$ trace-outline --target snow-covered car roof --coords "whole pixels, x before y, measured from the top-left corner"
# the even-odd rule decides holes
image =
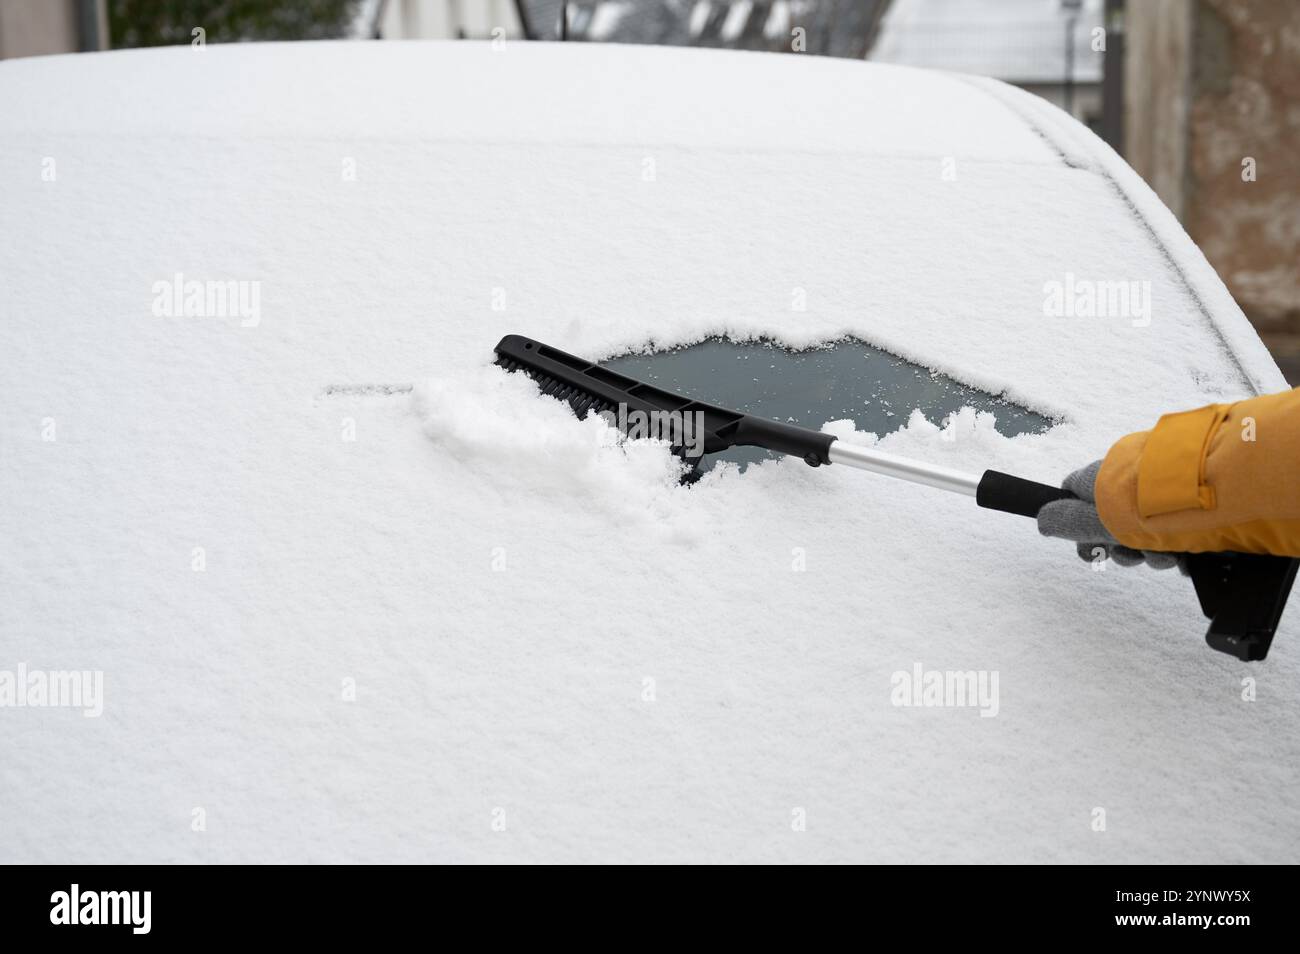
[[[669,452],[645,441],[620,445],[490,361],[502,334],[522,333],[591,359],[725,334],[806,346],[851,335],[1052,417],[1048,433],[1006,438],[973,412],[939,426],[916,415],[880,447],[970,471],[990,467],[1053,483],[1161,413],[1283,388],[1283,379],[1227,291],[1170,213],[1111,150],[1054,106],[991,80],[811,57],[626,47],[466,43],[239,44],[0,62],[0,488],[0,669],[102,671],[102,715],[32,705],[0,711],[0,858],[7,861],[578,860],[1286,861],[1294,857],[1300,809],[1276,770],[1297,760],[1297,614],[1285,619],[1267,663],[1252,669],[1207,649],[1191,584],[1174,574],[1092,568],[1025,520],[975,509],[969,500],[851,470],[782,460],[680,486]],[[899,707],[893,677],[916,669],[997,673],[997,709]],[[1045,288],[1125,280],[1149,292],[1147,315],[1045,315]],[[1244,676],[1259,678],[1259,702],[1242,702]],[[840,422],[841,440],[875,442]]]

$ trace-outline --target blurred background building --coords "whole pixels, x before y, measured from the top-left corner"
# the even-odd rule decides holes
[[[1170,207],[1216,269],[1277,358],[1292,385],[1300,385],[1300,158],[1300,2],[1281,0],[1130,0],[1125,11],[1125,55],[1123,63],[1123,155]]]
[[[800,30],[798,52],[863,59],[870,47],[889,0],[569,0],[519,0],[530,26],[529,35],[536,39],[559,39],[562,30],[568,40],[713,47],[791,53],[796,29]]]
[[[15,2],[0,1],[0,59],[23,56],[103,50],[109,48],[109,33],[107,19],[107,0],[19,0]]]
[[[1171,208],[1220,274],[1293,383],[1300,384],[1300,89],[1300,0],[516,0],[0,0],[0,58],[191,42],[192,29],[202,26],[207,43],[304,39],[509,39],[576,42],[618,42],[728,48],[848,57],[991,76],[1024,88],[1071,112],[1117,149]]]
[[[372,38],[385,39],[492,39],[496,30],[503,39],[513,39],[525,36],[521,5],[512,0],[370,0],[357,5],[358,16]]]
[[[1052,0],[892,0],[869,58],[878,61],[990,76],[1027,89],[1055,103],[1095,129],[1101,122],[1105,49],[1098,50],[1097,31],[1103,28],[1103,0],[1079,0],[1073,4]]]

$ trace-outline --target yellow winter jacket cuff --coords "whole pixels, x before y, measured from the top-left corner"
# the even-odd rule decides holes
[[[1100,519],[1121,544],[1138,549],[1197,552],[1228,550],[1300,556],[1300,393],[1299,389],[1230,404],[1221,404],[1163,416],[1153,430],[1126,435],[1111,448],[1102,464],[1095,487]]]

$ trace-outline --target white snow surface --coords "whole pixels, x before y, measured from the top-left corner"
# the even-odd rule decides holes
[[[813,57],[654,48],[464,43],[241,45],[21,59],[0,66],[0,670],[102,670],[105,708],[98,719],[69,708],[0,708],[0,860],[9,862],[206,861],[1294,861],[1300,837],[1300,612],[1286,617],[1267,662],[1248,666],[1207,649],[1191,584],[1172,573],[1091,568],[1024,519],[978,510],[971,500],[850,470],[781,460],[681,487],[666,449],[625,443],[489,364],[500,335],[520,332],[593,359],[725,333],[807,346],[850,334],[1055,417],[1049,433],[1006,439],[970,410],[941,429],[918,415],[881,437],[830,424],[842,438],[972,471],[991,467],[1053,482],[1164,412],[1286,387],[1235,303],[1172,216],[1112,151],[1057,109],[994,81]],[[1043,317],[1043,284],[1066,277],[1151,282],[1153,321]],[[999,710],[894,707],[891,675],[924,668],[998,672]],[[185,279],[260,282],[260,321],[153,315],[154,282]]]

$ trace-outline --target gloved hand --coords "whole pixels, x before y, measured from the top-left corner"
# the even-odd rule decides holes
[[[1068,475],[1061,487],[1080,499],[1053,501],[1043,506],[1037,517],[1039,532],[1046,536],[1076,541],[1078,556],[1091,563],[1097,555],[1095,551],[1099,546],[1120,566],[1134,566],[1144,563],[1155,569],[1168,569],[1178,566],[1186,574],[1186,564],[1182,554],[1135,550],[1121,545],[1102,523],[1095,502],[1094,486],[1102,462],[1098,460]]]

